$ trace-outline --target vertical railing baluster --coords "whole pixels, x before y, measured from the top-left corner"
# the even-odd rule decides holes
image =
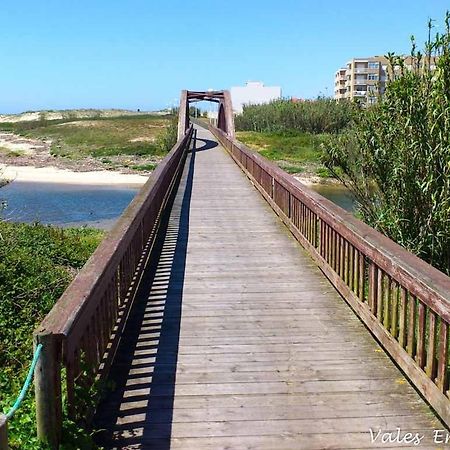
[[[349,243],[348,242],[349,262],[348,285],[351,290],[354,291],[354,287],[355,279],[354,280],[355,272],[354,267],[355,261],[354,263],[355,255],[355,251],[354,253],[355,248]]]
[[[42,344],[42,350],[36,366],[34,375],[36,406],[37,434],[39,439],[47,444],[52,448],[58,448],[61,441],[62,425],[62,395],[61,376],[62,344],[61,337],[43,330],[34,336],[34,345]]]
[[[383,288],[384,292],[383,299],[383,324],[386,329],[389,330],[390,326],[391,316],[391,280],[389,276],[385,275],[384,279]]]
[[[417,363],[419,367],[423,369],[425,365],[425,341],[426,335],[425,337],[426,330],[425,332],[426,318],[426,307],[420,300],[418,303],[418,327],[417,331],[418,333],[417,337],[416,358]]]
[[[359,261],[359,280],[358,284],[359,290],[359,297],[361,301],[365,301],[366,296],[365,289],[365,281],[366,277],[365,270],[365,258],[363,253],[361,253],[358,249]]]
[[[4,414],[0,413],[0,450],[7,450],[9,449],[8,438],[8,425],[6,416]]]
[[[382,318],[383,308],[383,277],[384,275],[382,270],[378,268],[377,277],[377,310],[376,308],[377,313],[377,317],[380,322],[382,322],[383,316]]]
[[[437,316],[435,312],[429,309],[428,339],[427,354],[426,373],[432,381],[436,376],[436,334]]]
[[[398,336],[399,345],[403,348],[405,348],[407,343],[406,339],[407,333],[407,291],[402,285],[400,288],[400,303],[399,326],[399,338]]]
[[[391,333],[394,338],[397,339],[398,333],[398,285],[394,279],[391,279],[390,287],[389,292],[390,290],[391,300],[392,311],[391,324]]]
[[[415,297],[408,293],[407,299],[408,297],[407,305],[408,303],[408,322],[407,327],[408,325],[407,340],[407,350],[411,357],[414,357],[415,345],[415,337],[416,315],[416,301]]]
[[[332,232],[331,228],[327,223],[326,227],[327,231],[327,261],[329,265],[333,268],[332,249]]]
[[[320,231],[319,232],[319,237],[320,247],[319,252],[322,257],[322,258],[326,259],[325,256],[326,252],[325,247],[325,242],[324,238],[325,234],[325,225],[323,221],[321,220],[319,220]]]
[[[369,267],[369,306],[371,310],[373,315],[376,315],[377,307],[377,296],[378,298],[377,291],[377,268],[374,262],[371,260]]]
[[[445,393],[447,389],[448,373],[447,374],[448,360],[448,324],[443,320],[441,320],[440,327],[439,349],[438,362],[438,371],[436,383],[439,388],[441,392]]]
[[[349,277],[349,253],[348,244],[347,240],[343,238],[343,259],[344,257],[343,272],[342,277],[345,284],[348,285]]]

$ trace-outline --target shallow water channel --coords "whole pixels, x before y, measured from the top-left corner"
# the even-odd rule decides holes
[[[2,219],[18,222],[37,222],[59,226],[86,226],[106,229],[110,229],[140,188],[132,186],[97,186],[48,183],[20,182],[16,181],[9,184],[0,189],[0,201],[5,201],[5,207],[0,214]]]
[[[310,188],[321,195],[330,200],[339,206],[348,211],[354,211],[356,206],[355,200],[351,193],[350,193],[348,189],[341,185],[311,185]]]
[[[135,186],[93,186],[50,183],[13,182],[0,189],[0,201],[5,201],[5,207],[0,214],[1,219],[17,222],[37,222],[65,227],[72,226],[88,226],[109,230],[136,194],[139,188]],[[354,201],[345,188],[333,185],[314,185],[312,189],[349,211],[354,210]]]

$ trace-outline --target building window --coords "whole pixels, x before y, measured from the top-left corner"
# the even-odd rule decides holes
[[[377,80],[379,79],[378,74],[368,74],[368,79],[371,80]]]
[[[379,67],[379,62],[369,62],[368,64],[368,68],[371,69],[378,69]]]

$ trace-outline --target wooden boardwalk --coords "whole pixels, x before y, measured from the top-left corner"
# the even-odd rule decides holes
[[[371,442],[370,430],[411,432],[425,435],[419,448],[432,448],[433,429],[444,429],[442,425],[288,231],[233,161],[206,130],[199,129],[196,151],[190,154],[170,215],[161,230],[159,258],[152,258],[145,273],[111,372],[114,389],[100,406],[95,421],[96,428],[106,430],[98,434],[98,443],[109,449],[252,449],[399,448],[398,443]]]

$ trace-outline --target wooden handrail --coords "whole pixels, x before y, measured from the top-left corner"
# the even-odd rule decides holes
[[[255,161],[285,188],[300,196],[306,205],[316,212],[321,219],[329,223],[333,223],[336,229],[361,251],[371,257],[382,268],[387,271],[396,271],[402,282],[408,284],[415,295],[421,295],[425,297],[424,301],[428,302],[431,297],[440,303],[433,306],[441,310],[441,314],[450,322],[450,278],[443,273],[376,230],[359,220],[352,214],[309,188],[268,160],[250,149],[240,142],[236,140],[232,143],[244,154]],[[223,139],[229,140],[228,136],[219,129],[214,128]],[[433,307],[431,301],[429,306]]]
[[[85,387],[92,383],[101,369],[101,376],[105,377],[114,355],[143,268],[152,246],[161,214],[171,193],[181,174],[194,131],[192,126],[157,167],[148,180],[124,212],[116,224],[51,310],[34,334],[35,344],[43,343],[42,354],[35,373],[38,437],[53,448],[58,448],[61,436],[62,419],[61,368],[66,367],[67,394],[69,413],[74,417],[76,413],[75,385],[82,383]]]
[[[450,426],[449,367],[450,278],[441,272],[330,201],[309,189],[276,166],[238,141],[230,138],[219,129],[209,126],[210,130],[231,155],[294,235],[315,260],[323,272],[426,399],[446,423]]]

